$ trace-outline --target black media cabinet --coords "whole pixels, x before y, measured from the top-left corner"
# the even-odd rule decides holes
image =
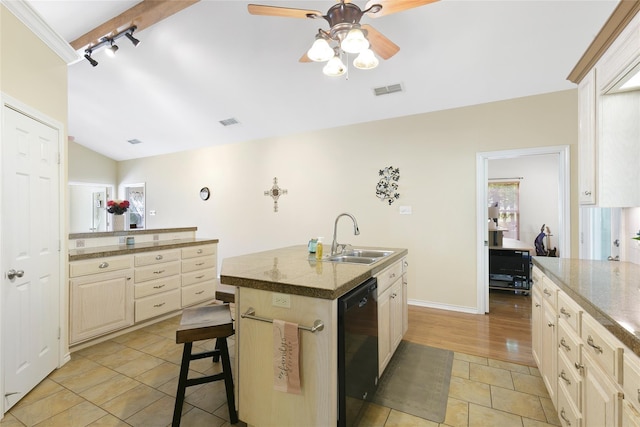
[[[507,247],[494,247],[489,249],[489,288],[507,290],[522,291],[525,295],[529,293],[531,285],[531,252],[527,249],[514,249]]]

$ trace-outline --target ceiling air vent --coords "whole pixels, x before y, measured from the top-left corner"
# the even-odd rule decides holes
[[[392,84],[394,85],[385,86],[374,88],[374,92],[375,96],[379,96],[393,93],[397,92],[401,92],[403,90],[401,84]]]
[[[133,145],[138,144],[143,142],[137,139],[129,139],[131,140],[127,140],[127,142]]]
[[[231,118],[227,119],[219,121],[219,123],[226,127],[227,126],[229,126],[234,125],[240,123],[234,118]]]

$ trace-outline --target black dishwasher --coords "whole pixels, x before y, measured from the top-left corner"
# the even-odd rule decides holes
[[[378,322],[377,299],[377,279],[371,278],[339,299],[338,306],[338,427],[344,427],[353,426],[359,421],[366,402],[373,398],[378,384]]]

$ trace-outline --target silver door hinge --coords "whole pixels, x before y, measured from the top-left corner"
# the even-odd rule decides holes
[[[57,162],[59,166],[61,163],[61,156],[59,151],[57,154]]]
[[[61,329],[62,328],[58,327],[58,334],[57,339],[60,340],[61,336]]]

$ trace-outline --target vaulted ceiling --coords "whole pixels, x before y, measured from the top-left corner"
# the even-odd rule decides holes
[[[327,29],[326,21],[249,15],[246,2],[235,0],[201,0],[135,33],[142,43],[136,48],[124,38],[117,41],[120,48],[115,57],[109,59],[101,49],[92,55],[100,64],[94,68],[84,59],[69,65],[69,134],[76,142],[118,161],[208,146],[286,135],[575,88],[566,77],[617,5],[613,0],[491,0],[445,0],[376,19],[364,17],[362,23],[370,24],[400,47],[400,52],[373,70],[363,71],[350,66],[347,76],[330,78],[322,74],[322,64],[297,62],[311,45],[319,28]],[[137,5],[138,1],[103,0],[26,0],[68,43]],[[251,1],[259,4],[327,11],[333,1]],[[374,88],[400,84],[403,91],[375,97]],[[224,127],[219,121],[234,118],[239,124]],[[142,142],[134,145],[126,141],[134,139]],[[363,9],[365,1],[354,0]]]

